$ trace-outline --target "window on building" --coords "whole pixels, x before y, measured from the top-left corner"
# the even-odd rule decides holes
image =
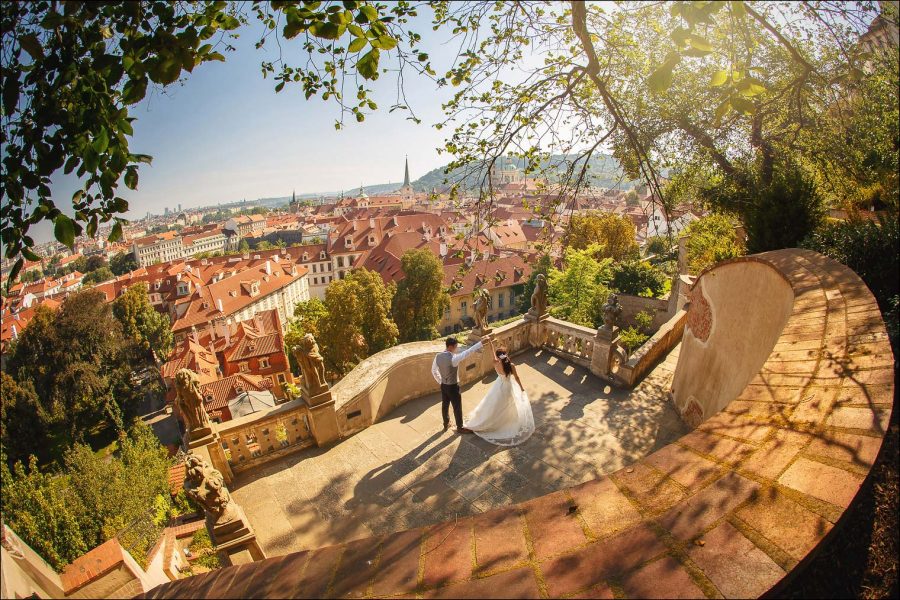
[[[278,382],[283,385],[284,384],[286,383],[286,379],[284,374],[283,373],[279,373],[277,376]]]
[[[240,372],[247,372],[249,371],[249,367],[247,362],[245,361],[240,363],[239,364],[239,368]]]
[[[260,360],[260,368],[266,369],[265,368],[270,368],[269,358],[267,357],[262,357]]]
[[[337,262],[337,266],[340,268],[344,266],[343,257],[338,257]]]
[[[503,308],[504,304],[505,294],[501,292],[501,293],[498,294],[498,308]]]
[[[461,304],[461,313],[464,315],[468,314],[467,313],[467,301],[462,301]]]

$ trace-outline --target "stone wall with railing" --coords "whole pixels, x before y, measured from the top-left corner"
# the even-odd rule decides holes
[[[552,353],[582,367],[591,368],[596,330],[550,317],[541,322],[542,328],[540,345]]]
[[[232,472],[237,473],[286,454],[316,444],[311,432],[309,410],[304,401],[298,399],[275,407],[216,425],[215,430],[227,461]]]

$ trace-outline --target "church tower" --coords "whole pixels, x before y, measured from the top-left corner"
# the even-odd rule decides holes
[[[408,154],[405,159],[405,163],[404,180],[403,185],[396,193],[403,196],[409,200],[414,195],[414,191],[411,185],[409,173],[408,160]]]

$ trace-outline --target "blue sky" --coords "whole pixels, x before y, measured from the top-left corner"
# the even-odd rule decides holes
[[[190,207],[237,200],[289,195],[292,190],[303,193],[349,190],[365,185],[402,181],[405,154],[409,155],[410,174],[413,179],[450,161],[436,151],[444,136],[431,126],[441,115],[440,105],[447,92],[438,93],[432,81],[413,77],[408,79],[407,96],[423,122],[419,126],[406,119],[404,112],[387,113],[396,96],[395,79],[389,72],[370,85],[379,109],[358,124],[351,114],[341,131],[334,130],[334,121],[341,115],[336,104],[314,98],[306,101],[299,84],[288,85],[276,95],[273,80],[261,77],[260,61],[274,58],[275,47],[270,40],[262,51],[254,48],[262,28],[253,20],[232,43],[237,50],[226,53],[226,61],[201,64],[192,74],[162,92],[155,90],[131,110],[135,120],[131,151],[154,156],[152,165],[141,165],[139,186],[135,192],[120,185],[120,194],[130,202],[129,218],[142,218],[147,212],[162,213],[165,207]],[[58,205],[64,206],[78,184],[74,177],[55,177],[53,189]],[[449,48],[433,42],[428,49],[439,62],[442,54],[449,55]],[[293,56],[296,65],[301,55],[299,49],[287,49],[285,56]],[[37,234],[49,239],[49,230]]]

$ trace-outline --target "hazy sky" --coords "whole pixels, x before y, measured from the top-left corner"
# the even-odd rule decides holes
[[[413,179],[449,161],[447,155],[439,156],[435,149],[442,144],[442,135],[431,126],[441,115],[440,105],[447,92],[438,93],[432,81],[413,77],[408,80],[407,96],[424,123],[417,125],[405,118],[406,112],[387,113],[396,96],[395,78],[387,73],[371,85],[379,109],[360,124],[350,115],[341,131],[334,130],[334,122],[340,115],[337,105],[317,99],[305,100],[299,84],[288,85],[276,95],[273,80],[261,77],[260,61],[274,58],[276,48],[270,40],[262,51],[253,48],[261,30],[254,21],[241,31],[240,38],[232,42],[236,50],[226,54],[226,61],[202,64],[181,83],[171,86],[164,94],[153,92],[131,110],[135,118],[131,152],[153,155],[153,165],[141,165],[138,191],[132,191],[120,185],[120,194],[130,202],[129,218],[141,218],[149,211],[162,214],[164,207],[189,207],[221,202],[305,193],[350,190],[365,185],[402,181],[405,154],[409,155],[410,174]],[[55,177],[53,189],[58,205],[65,205],[78,184],[73,177]],[[428,49],[437,60],[450,49],[435,42]],[[287,49],[285,53],[299,63],[300,49]]]

